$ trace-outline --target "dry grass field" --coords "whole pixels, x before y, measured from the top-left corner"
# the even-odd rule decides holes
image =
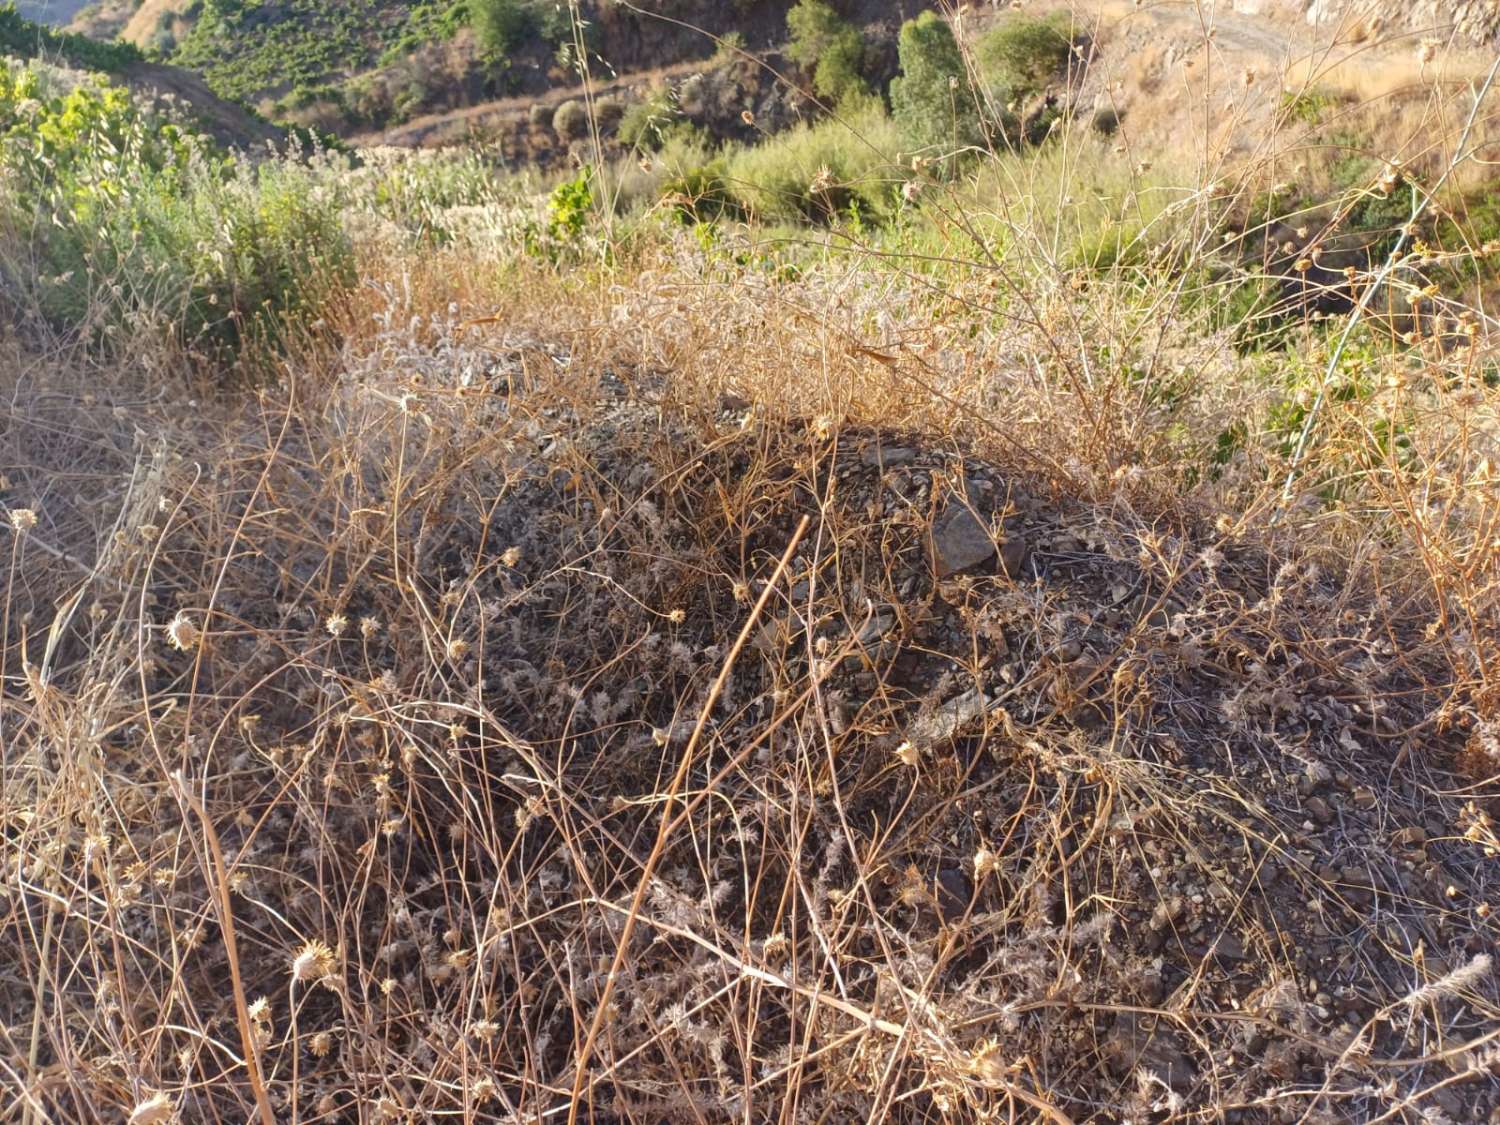
[[[223,183],[193,254],[242,254],[229,228],[326,205],[289,243],[317,249],[316,287],[242,306],[238,283],[202,299],[224,316],[188,338],[166,259],[81,251],[87,286],[76,308],[49,234],[6,213],[0,309],[0,1120],[45,1123],[940,1121],[1479,1122],[1500,1113],[1500,988],[1495,975],[1500,747],[1500,404],[1480,208],[1499,103],[1484,71],[1382,102],[1304,82],[1270,108],[1279,140],[1219,162],[1150,160],[1078,123],[1027,153],[987,152],[959,174],[889,151],[868,175],[901,183],[890,218],[791,227],[739,216],[682,222],[684,183],[630,212],[625,197],[661,170],[616,163],[551,191],[480,175],[458,154],[324,154]],[[1359,267],[1338,240],[1375,197],[1408,213]],[[1297,160],[1332,201],[1306,218],[1258,218]],[[1348,175],[1349,121],[1386,148]],[[26,186],[29,166],[0,164],[0,188]],[[206,190],[187,170],[170,198]]]

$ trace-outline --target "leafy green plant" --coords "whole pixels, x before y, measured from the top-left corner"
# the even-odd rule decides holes
[[[271,160],[257,166],[238,163],[179,126],[142,110],[126,90],[97,77],[64,93],[51,90],[34,68],[0,66],[0,170],[11,189],[0,201],[0,265],[11,284],[33,294],[39,308],[57,327],[103,344],[128,339],[132,333],[168,334],[182,350],[216,362],[234,358],[248,344],[273,345],[310,321],[329,298],[352,283],[352,255],[342,230],[340,201],[299,162]]]
[[[547,232],[555,241],[570,242],[576,240],[584,229],[594,204],[591,182],[593,173],[591,167],[585,166],[574,179],[565,181],[553,189],[548,198],[547,207],[548,222]]]
[[[923,147],[965,147],[979,144],[984,139],[980,119],[959,46],[948,23],[930,10],[902,25],[897,43],[901,74],[891,83],[891,100],[894,116],[911,142]]]
[[[840,16],[826,0],[800,0],[788,11],[787,24],[790,37],[787,49],[788,55],[805,69],[812,71],[814,90],[821,97],[838,103],[848,97],[869,94],[869,87],[860,73],[865,51],[864,40],[858,29]]]
[[[1280,106],[1282,114],[1287,118],[1309,125],[1317,125],[1330,109],[1334,108],[1338,103],[1337,97],[1326,91],[1314,88],[1300,91],[1287,91],[1283,93]]]
[[[1041,17],[1013,13],[979,38],[975,46],[976,63],[982,77],[995,93],[1002,104],[1035,96],[1050,82],[1066,70],[1078,36],[1070,16],[1065,11]]]

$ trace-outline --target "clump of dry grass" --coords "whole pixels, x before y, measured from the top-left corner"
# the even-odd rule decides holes
[[[361,229],[361,284],[316,336],[294,338],[260,389],[195,401],[151,362],[101,373],[6,341],[5,506],[0,1054],[9,1116],[30,1120],[551,1120],[1308,1119],[1480,1118],[1495,1107],[1494,784],[1497,768],[1495,399],[1482,332],[1455,349],[1362,336],[1346,364],[1314,321],[1279,355],[1248,354],[1191,284],[1219,294],[1220,192],[1210,184],[1146,206],[1124,196],[1156,187],[1108,168],[1088,212],[1141,220],[1108,263],[1069,258],[1063,190],[1100,152],[1067,146],[993,177],[1026,193],[928,183],[926,242],[789,248],[752,229],[703,240],[670,230],[619,248],[609,268],[496,255],[503,227],[452,223],[452,241],[420,251],[374,222]],[[991,538],[991,555],[956,575],[933,562],[960,512]]]

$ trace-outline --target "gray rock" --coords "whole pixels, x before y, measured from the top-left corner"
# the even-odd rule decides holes
[[[1006,538],[1001,547],[1000,554],[1002,567],[1006,575],[1012,578],[1019,578],[1029,555],[1029,549],[1024,539],[1016,533],[1007,532]]]
[[[919,747],[932,745],[953,738],[971,723],[983,716],[988,709],[989,703],[981,689],[973,689],[949,700],[931,712],[917,717],[909,727],[908,735],[911,741]]]
[[[1176,1036],[1167,1030],[1165,1021],[1152,1021],[1150,1017],[1132,1012],[1123,1012],[1117,1017],[1115,1026],[1103,1043],[1106,1059],[1117,1074],[1127,1075],[1143,1067],[1154,1074],[1171,1088],[1180,1091],[1191,1087],[1196,1079],[1195,1068],[1182,1049]]]
[[[989,531],[967,506],[956,504],[935,523],[932,533],[932,548],[934,569],[937,577],[942,578],[987,562],[995,555],[995,543]]]
[[[918,454],[915,449],[907,447],[870,445],[862,451],[861,458],[866,466],[885,469],[912,462]]]

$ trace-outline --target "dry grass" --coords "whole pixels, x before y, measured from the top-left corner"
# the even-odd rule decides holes
[[[208,392],[141,360],[92,370],[77,351],[3,343],[6,546],[0,724],[0,1064],[6,1120],[236,1121],[1478,1120],[1497,1106],[1493,787],[1500,769],[1498,401],[1482,331],[1457,349],[1370,335],[1345,364],[1315,321],[1274,357],[1242,353],[1211,302],[1188,300],[1222,242],[1216,188],[1194,185],[1147,205],[1133,195],[1166,189],[1080,145],[959,190],[928,183],[925,242],[792,247],[749,229],[710,245],[668,230],[565,269],[503,252],[489,226],[416,254],[374,222],[361,228],[362,284],[318,338],[297,342],[258,392]],[[963,508],[992,534],[997,558],[959,575],[935,573],[934,540]],[[1132,251],[1114,268],[1082,269],[1066,251],[1102,215],[1134,215]],[[1089,168],[1099,191],[1083,209],[1062,202]],[[1290,442],[1325,388],[1301,458]]]

